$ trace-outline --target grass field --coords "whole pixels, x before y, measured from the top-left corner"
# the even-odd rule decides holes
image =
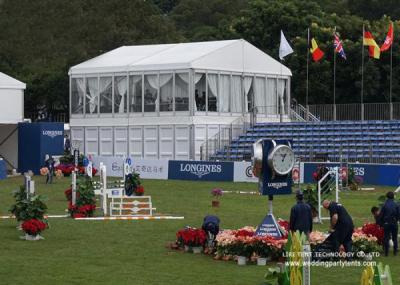
[[[144,180],[146,194],[151,195],[158,213],[184,216],[185,220],[133,221],[76,221],[69,218],[50,219],[50,228],[43,233],[45,240],[34,242],[23,241],[18,238],[22,233],[16,230],[16,221],[11,219],[0,220],[0,284],[192,284],[261,284],[267,268],[253,265],[240,267],[233,262],[217,261],[208,256],[188,254],[167,249],[167,243],[174,240],[176,231],[186,225],[201,226],[202,218],[207,214],[217,214],[221,219],[221,228],[237,228],[247,225],[257,225],[267,212],[267,197],[251,195],[226,194],[221,199],[221,207],[216,210],[211,207],[210,189],[217,187],[227,190],[256,191],[256,184],[248,183],[229,183]],[[357,226],[361,225],[368,219],[372,220],[369,213],[370,207],[377,204],[377,197],[389,189],[380,187],[377,191],[363,191],[341,194],[341,201],[352,215]],[[344,268],[319,268],[312,268],[312,285],[335,284],[359,284],[362,268],[358,267]],[[67,178],[58,180],[52,185],[44,185],[44,177],[35,177],[36,192],[48,196],[49,214],[65,214],[66,200],[63,193],[71,181]],[[13,202],[12,191],[24,182],[22,176],[0,181],[0,215],[7,215],[9,207]],[[294,202],[294,196],[275,197],[274,204],[274,216],[288,219],[290,208]],[[377,258],[391,267],[393,280],[400,280],[399,257]],[[320,230],[327,230],[328,224],[315,226]]]

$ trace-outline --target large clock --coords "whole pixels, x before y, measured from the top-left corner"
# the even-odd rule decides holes
[[[274,145],[273,149],[270,152],[268,156],[268,164],[275,174],[280,175],[286,175],[290,173],[294,165],[295,159],[295,157],[293,151],[290,146],[286,145],[278,145],[273,141]]]

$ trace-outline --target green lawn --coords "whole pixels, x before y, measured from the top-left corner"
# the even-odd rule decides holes
[[[267,212],[267,197],[251,195],[226,194],[221,199],[221,207],[217,210],[211,208],[210,190],[216,186],[227,190],[256,191],[256,184],[248,183],[234,183],[167,181],[145,180],[144,184],[147,194],[151,195],[158,213],[186,217],[182,220],[140,221],[75,221],[69,218],[50,219],[50,228],[43,233],[45,240],[34,242],[23,241],[18,238],[22,233],[16,230],[16,221],[11,219],[0,220],[0,284],[192,284],[261,284],[266,268],[253,265],[240,267],[233,262],[217,261],[208,256],[183,253],[169,250],[165,245],[174,240],[176,231],[185,225],[200,226],[203,218],[206,214],[217,214],[221,219],[221,228],[237,228],[247,225],[257,225]],[[371,206],[377,204],[376,198],[389,189],[381,188],[377,191],[344,193],[340,196],[342,202],[353,216],[357,225],[362,225],[367,219],[371,219],[369,212]],[[312,284],[318,285],[331,284],[359,284],[362,268],[312,268]],[[34,177],[37,193],[46,195],[48,199],[49,214],[65,214],[66,202],[63,192],[71,181],[67,177],[57,181],[52,185],[44,185],[44,177]],[[8,215],[8,209],[13,202],[12,191],[22,184],[24,178],[18,177],[0,181],[0,215]],[[276,197],[274,201],[274,212],[277,217],[288,218],[290,208],[294,202],[294,196]],[[378,258],[391,266],[393,280],[400,280],[399,257]],[[315,226],[321,230],[327,230],[327,224]]]

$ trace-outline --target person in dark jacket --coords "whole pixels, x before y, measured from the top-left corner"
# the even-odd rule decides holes
[[[390,191],[386,195],[387,199],[381,209],[380,214],[380,219],[384,229],[384,246],[385,256],[388,256],[389,250],[389,241],[391,237],[393,244],[393,249],[394,255],[397,255],[398,247],[398,222],[400,218],[400,210],[398,205],[394,201],[394,193]]]
[[[219,229],[220,219],[216,216],[212,215],[208,215],[204,217],[204,218],[202,226],[202,229],[208,233],[211,233],[215,238],[218,233],[219,233]]]
[[[380,209],[378,207],[374,206],[371,208],[371,212],[375,220],[375,223],[380,226],[383,226],[380,219]]]
[[[54,165],[55,163],[53,158],[47,154],[46,153],[45,160],[45,165],[48,169],[46,181],[46,184],[51,184],[53,180],[54,172]]]
[[[342,205],[332,201],[324,200],[322,204],[324,208],[328,210],[330,214],[331,223],[330,230],[331,234],[329,238],[332,242],[333,247],[334,251],[338,252],[340,245],[343,245],[346,253],[352,252],[352,236],[354,229],[354,225],[352,219],[345,208]]]
[[[290,215],[290,222],[289,227],[291,231],[299,231],[306,234],[308,238],[308,234],[312,232],[312,211],[310,205],[306,204],[303,200],[303,193],[299,191],[299,192],[296,193],[297,204],[292,207]]]

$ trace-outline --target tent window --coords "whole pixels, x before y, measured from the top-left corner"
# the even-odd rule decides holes
[[[264,107],[266,106],[265,99],[265,78],[260,77],[256,77],[254,80],[253,86],[254,100],[254,106],[257,107],[257,113],[265,113],[268,108]]]
[[[142,112],[142,76],[140,75],[132,75],[134,76],[129,76],[129,88],[130,93],[129,104],[129,108],[130,112]]]
[[[160,74],[159,76],[160,96],[160,111],[173,111],[173,103],[172,105],[173,99],[173,75],[172,73],[170,74]]]
[[[276,85],[276,79],[274,78],[268,78],[267,81],[267,102],[268,110],[267,114],[275,115],[278,114],[278,105]]]
[[[220,96],[219,107],[219,111],[222,112],[228,112],[231,110],[229,109],[230,103],[230,93],[231,95],[230,86],[231,84],[230,79],[231,79],[230,75],[220,75],[219,80],[219,92]]]
[[[248,112],[252,112],[253,110],[254,102],[254,98],[253,81],[253,77],[248,77],[247,75],[244,79],[243,83],[244,85],[244,90],[245,98],[247,98],[247,108]]]
[[[208,74],[207,78],[208,94],[208,109],[206,109],[210,112],[216,112],[218,103],[217,101],[218,93],[218,75],[216,74]]]
[[[206,82],[205,78],[206,78],[205,74],[200,73],[196,73],[194,81],[195,85],[195,94],[194,94],[196,105],[196,111],[206,111]]]
[[[118,77],[114,77],[114,112],[117,113],[126,113],[127,107],[127,77],[125,76],[116,76]]]
[[[73,78],[71,81],[71,114],[83,114],[83,109],[85,89],[84,79],[82,78]]]
[[[188,73],[178,73],[176,74],[175,75],[175,110],[178,111],[188,111],[189,109],[189,95],[188,97],[189,91],[188,92],[189,86],[189,77]]]
[[[278,79],[278,85],[277,89],[279,104],[283,105],[283,107],[282,109],[284,114],[287,114],[287,105],[284,103],[287,102],[287,89],[286,91],[287,86],[286,84],[287,80],[283,79]]]
[[[86,114],[97,114],[98,110],[98,79],[96,78],[87,78],[86,81]]]
[[[100,105],[100,113],[112,113],[112,77],[100,77]]]
[[[156,108],[158,97],[158,75],[145,75],[144,96],[144,112],[157,112]]]
[[[242,111],[242,97],[243,99],[242,92],[242,83],[241,76],[234,76],[236,75],[232,76],[231,89],[231,111],[234,112],[241,113]]]

